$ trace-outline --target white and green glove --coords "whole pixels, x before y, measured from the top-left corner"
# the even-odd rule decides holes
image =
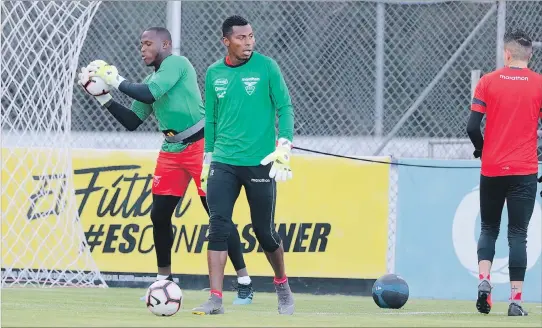
[[[207,183],[209,174],[210,166],[212,159],[212,154],[213,153],[209,152],[208,153],[204,153],[204,155],[202,169],[200,180],[201,184],[201,188],[206,194],[207,192]]]
[[[102,66],[98,66],[96,70],[91,70],[90,77],[96,76],[102,79],[109,85],[117,89],[122,82],[126,79],[119,75],[116,67],[110,64]]]
[[[80,86],[84,88],[84,87],[88,82],[90,78],[90,75],[89,66],[81,68],[81,72],[78,75],[78,79],[79,77],[78,83]],[[112,97],[109,93],[102,95],[98,96],[94,96],[94,97],[102,106],[110,100],[112,99]]]
[[[292,143],[288,140],[284,138],[280,138],[277,143],[276,150],[272,153],[268,155],[261,161],[261,165],[266,165],[270,163],[273,163],[269,173],[269,178],[274,178],[277,182],[282,181],[286,181],[293,178],[293,174],[290,167],[290,162]]]

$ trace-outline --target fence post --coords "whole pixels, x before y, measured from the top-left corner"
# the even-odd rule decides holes
[[[383,135],[383,121],[384,111],[383,107],[384,87],[384,49],[385,35],[384,37],[385,29],[385,4],[382,2],[378,2],[376,10],[376,50],[375,57],[376,55],[375,66],[376,71],[375,78],[375,127],[374,125],[375,136],[380,137]]]
[[[499,0],[498,5],[497,21],[496,46],[496,69],[502,68],[504,65],[504,59],[503,55],[504,47],[504,36],[506,29],[506,0]]]
[[[176,55],[180,55],[181,41],[181,1],[168,1],[167,6],[167,27],[171,34],[172,40],[172,52]]]

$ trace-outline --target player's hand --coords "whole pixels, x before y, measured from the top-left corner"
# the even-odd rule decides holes
[[[293,174],[290,167],[290,162],[292,143],[288,140],[284,138],[280,138],[277,143],[276,150],[272,153],[268,155],[261,161],[261,165],[266,165],[270,163],[273,163],[269,173],[269,177],[273,178],[277,181],[286,181],[293,178]]]
[[[103,67],[108,65],[108,63],[102,60],[95,60],[93,61],[87,65],[87,68],[89,72],[94,72]]]
[[[209,174],[210,166],[212,159],[212,154],[213,153],[209,152],[208,153],[204,153],[204,155],[202,169],[200,180],[201,189],[206,193],[207,193],[207,183]]]
[[[475,151],[473,153],[474,158],[480,158],[481,160],[482,154],[482,150],[479,150],[475,149]]]
[[[88,82],[90,78],[88,66],[86,67],[81,68],[81,72],[78,75],[79,81],[78,79],[78,83],[81,87],[85,88],[84,87]],[[104,94],[106,95],[94,96],[94,97],[102,106],[110,100],[113,98],[110,94]],[[87,92],[84,93],[88,94]]]
[[[109,85],[113,87],[118,89],[119,86],[125,79],[118,74],[118,71],[116,67],[112,65],[107,65],[99,67],[96,71],[91,71],[90,73],[90,77],[96,76],[102,79]]]

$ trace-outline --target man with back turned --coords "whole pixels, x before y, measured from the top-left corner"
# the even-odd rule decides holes
[[[506,200],[508,212],[509,269],[511,292],[508,316],[524,316],[528,314],[521,306],[523,284],[527,265],[526,239],[529,222],[534,209],[537,187],[538,162],[537,157],[537,128],[542,109],[542,76],[530,70],[528,66],[533,50],[531,38],[524,31],[515,31],[504,35],[504,54],[505,66],[482,77],[477,85],[473,99],[467,129],[468,134],[475,148],[474,156],[481,159],[480,196],[481,230],[477,251],[479,267],[479,277],[478,296],[476,306],[479,312],[489,314],[492,305],[491,294],[490,272],[495,253],[495,246],[499,231],[503,207]],[[484,137],[481,132],[480,123],[486,114],[486,125]]]

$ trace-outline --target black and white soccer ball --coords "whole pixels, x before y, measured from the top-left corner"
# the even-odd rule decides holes
[[[171,316],[177,313],[182,306],[183,296],[181,288],[174,282],[169,280],[158,280],[151,285],[147,290],[145,299],[146,301],[146,305],[150,312],[158,316]]]
[[[107,94],[110,92],[111,88],[104,80],[96,76],[92,77],[90,77],[88,81],[83,86],[85,91],[89,94],[93,96],[99,96]]]
[[[94,72],[99,68],[108,64],[102,60],[95,60],[89,64],[86,68],[82,68],[82,72],[88,79],[83,78],[81,82],[85,91],[89,94],[93,96],[101,96],[110,93],[112,87],[107,84],[104,80],[97,76],[89,77],[85,74]]]

